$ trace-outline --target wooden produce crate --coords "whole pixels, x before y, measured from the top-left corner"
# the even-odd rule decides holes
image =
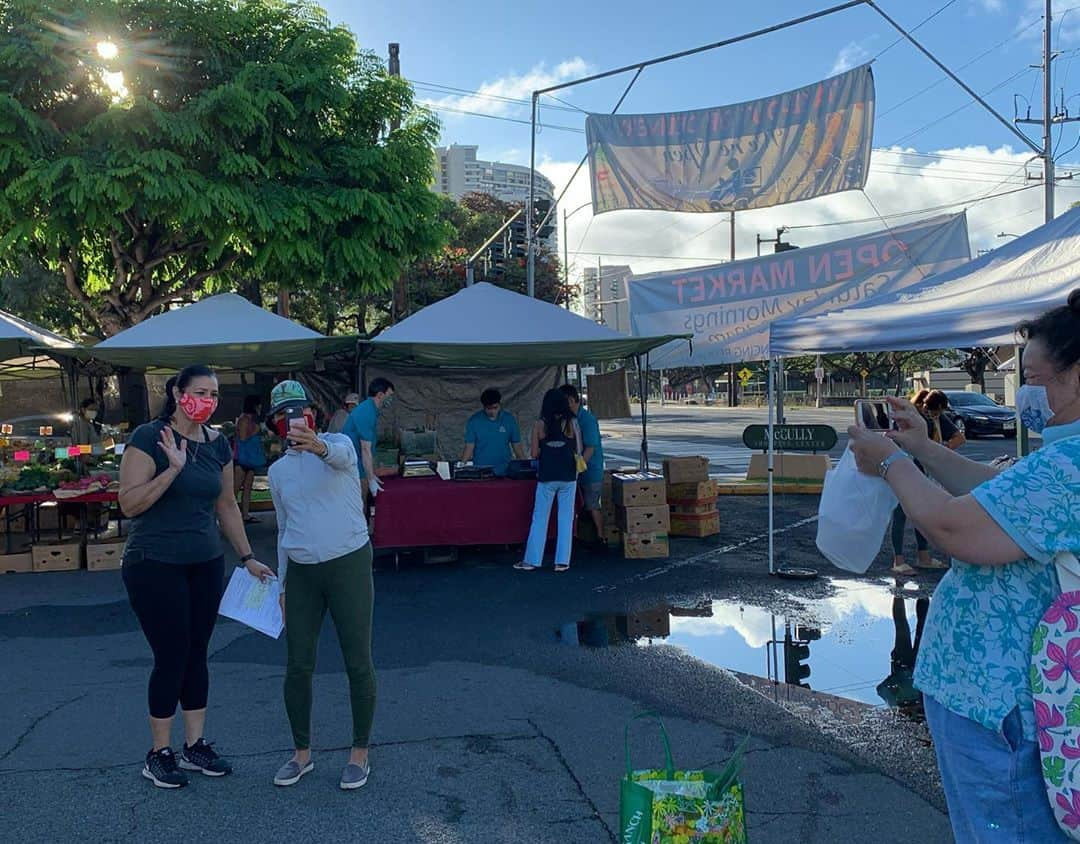
[[[667,503],[667,497],[663,476],[652,473],[635,473],[633,474],[618,474],[614,476],[614,503],[619,507],[634,507],[663,505]]]
[[[35,544],[32,548],[33,572],[67,571],[77,570],[82,567],[82,547],[79,541],[74,542],[44,543]]]
[[[607,545],[611,546],[622,544],[623,532],[614,521],[611,522],[605,521],[604,526],[604,539]]]
[[[665,459],[663,463],[663,474],[668,485],[676,484],[704,482],[709,481],[709,462],[707,458],[699,456],[681,457]]]
[[[627,636],[633,638],[665,638],[670,636],[670,614],[668,608],[664,606],[627,614],[626,619]]]
[[[718,534],[720,530],[719,512],[714,509],[710,514],[686,515],[671,515],[669,535],[673,536],[702,538]]]
[[[670,514],[672,518],[679,516],[694,516],[709,515],[717,512],[717,498],[697,501],[680,501],[669,505]]]
[[[650,533],[663,535],[667,533],[670,522],[669,509],[667,505],[651,505],[653,506],[630,507],[619,510],[619,526],[627,533],[645,534]]]
[[[114,538],[105,541],[88,543],[86,547],[86,562],[88,570],[93,571],[115,570],[121,568],[124,548],[126,543],[126,538]]]
[[[633,534],[625,533],[623,537],[623,548],[625,559],[646,559],[667,558],[669,554],[669,544],[667,535],[649,534]]]

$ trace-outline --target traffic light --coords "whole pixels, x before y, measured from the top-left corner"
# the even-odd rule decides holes
[[[507,231],[508,239],[508,256],[515,259],[525,259],[527,255],[527,248],[526,225],[523,220],[519,219],[511,223]]]
[[[800,248],[798,246],[785,242],[778,239],[775,244],[774,249],[774,253],[779,253]]]
[[[490,245],[488,254],[489,262],[489,274],[493,276],[500,276],[504,274],[505,270],[506,247],[504,241],[496,241]]]
[[[802,681],[810,677],[811,671],[809,665],[803,665],[804,661],[809,659],[810,652],[809,643],[798,640],[793,640],[789,631],[785,636],[783,643],[784,657],[784,683],[810,688],[809,684]]]
[[[533,207],[533,222],[537,239],[543,240],[549,237],[554,231],[554,223],[550,217],[541,225],[551,210],[552,204],[551,200],[545,199],[534,200]]]

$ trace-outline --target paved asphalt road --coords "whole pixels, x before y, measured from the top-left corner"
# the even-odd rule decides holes
[[[814,715],[818,708],[782,707],[727,673],[670,646],[585,648],[559,643],[554,631],[589,614],[620,613],[655,606],[694,608],[722,598],[775,611],[886,583],[884,553],[868,575],[794,583],[769,578],[764,565],[764,499],[746,497],[722,501],[722,534],[707,540],[673,540],[670,560],[642,562],[578,551],[568,574],[514,572],[512,550],[467,550],[457,564],[427,567],[407,558],[398,571],[389,557],[378,560],[375,647],[380,689],[369,785],[356,793],[335,788],[348,741],[348,704],[341,660],[330,623],[323,631],[316,682],[315,728],[316,772],[294,789],[274,789],[270,777],[290,752],[281,694],[285,645],[223,619],[212,640],[210,738],[237,763],[236,774],[220,781],[202,777],[180,793],[156,792],[138,773],[148,744],[144,691],[151,660],[116,571],[0,576],[0,841],[278,842],[304,840],[360,840],[378,842],[615,842],[623,728],[629,717],[647,707],[663,713],[679,765],[720,767],[744,735],[751,735],[744,773],[751,841],[758,842],[948,842],[951,838],[925,730],[878,709],[846,721]],[[692,451],[730,447],[753,414],[689,409],[656,418],[653,443],[693,443]],[[784,496],[776,520],[788,560],[823,565],[812,544],[815,497]],[[658,763],[658,742],[643,730],[635,733],[635,765]],[[263,559],[273,560],[274,526],[269,518],[251,534]],[[632,442],[630,423],[605,424],[611,454],[624,457],[619,441]]]

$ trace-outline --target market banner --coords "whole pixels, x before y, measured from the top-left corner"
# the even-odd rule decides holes
[[[864,187],[868,175],[872,142],[875,94],[869,63],[812,85],[741,104],[684,112],[628,115],[588,115],[586,129],[594,214],[626,208],[690,212],[732,211],[768,207]]]
[[[769,356],[769,327],[776,320],[861,306],[876,298],[916,289],[926,278],[970,260],[966,213],[961,212],[866,235],[747,260],[629,277],[628,284],[632,328],[635,336],[693,332],[693,354],[685,345],[670,344],[650,353],[651,368],[712,365],[766,360]]]

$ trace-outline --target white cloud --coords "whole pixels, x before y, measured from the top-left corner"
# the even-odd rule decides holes
[[[1074,0],[1054,0],[1052,9],[1053,39],[1053,47],[1057,49],[1080,42],[1080,9],[1076,9]],[[1027,27],[1034,21],[1041,20],[1045,12],[1045,0],[1027,0],[1017,27]],[[1024,37],[1030,40],[1042,39],[1043,27],[1040,21],[1039,25],[1025,29]]]
[[[1003,0],[978,0],[977,5],[987,12],[998,13],[1004,10],[1004,4]]]
[[[982,145],[939,150],[932,155],[897,148],[874,151],[866,193],[874,205],[858,190],[783,206],[736,214],[736,258],[754,257],[757,247],[755,235],[773,237],[778,226],[794,227],[784,237],[798,246],[808,246],[880,230],[888,224],[877,219],[875,208],[884,216],[948,206],[891,220],[894,224],[961,210],[967,205],[972,254],[1004,243],[995,236],[1002,231],[1020,234],[1042,223],[1043,195],[1038,183],[1025,180],[1025,168],[1031,154],[1004,147],[992,150]],[[587,164],[570,186],[558,212],[560,254],[563,248],[563,209],[570,214],[567,227],[571,278],[580,279],[583,267],[595,267],[599,258],[604,264],[629,264],[637,274],[722,262],[730,255],[728,214],[696,214],[649,211],[618,211],[593,217],[589,203],[591,196]],[[557,195],[565,188],[578,162],[541,159],[538,169],[555,183]],[[1059,213],[1080,198],[1080,180],[1060,182],[1056,200]],[[983,201],[977,199],[1027,186],[1027,190]],[[1026,172],[1037,176],[1041,171],[1037,162],[1031,163]],[[1059,164],[1059,176],[1068,169]]]
[[[545,63],[538,64],[524,74],[512,74],[482,83],[474,94],[448,95],[438,99],[428,98],[421,101],[437,112],[440,108],[480,113],[486,115],[505,116],[529,110],[527,106],[513,100],[530,100],[533,91],[549,87],[585,75],[588,69],[587,63],[580,56],[558,63],[554,68],[549,69]],[[448,111],[443,116],[444,121],[453,116],[454,111]]]
[[[831,70],[830,75],[839,74],[863,63],[869,59],[870,55],[866,49],[859,43],[853,41],[844,46],[839,52]]]

